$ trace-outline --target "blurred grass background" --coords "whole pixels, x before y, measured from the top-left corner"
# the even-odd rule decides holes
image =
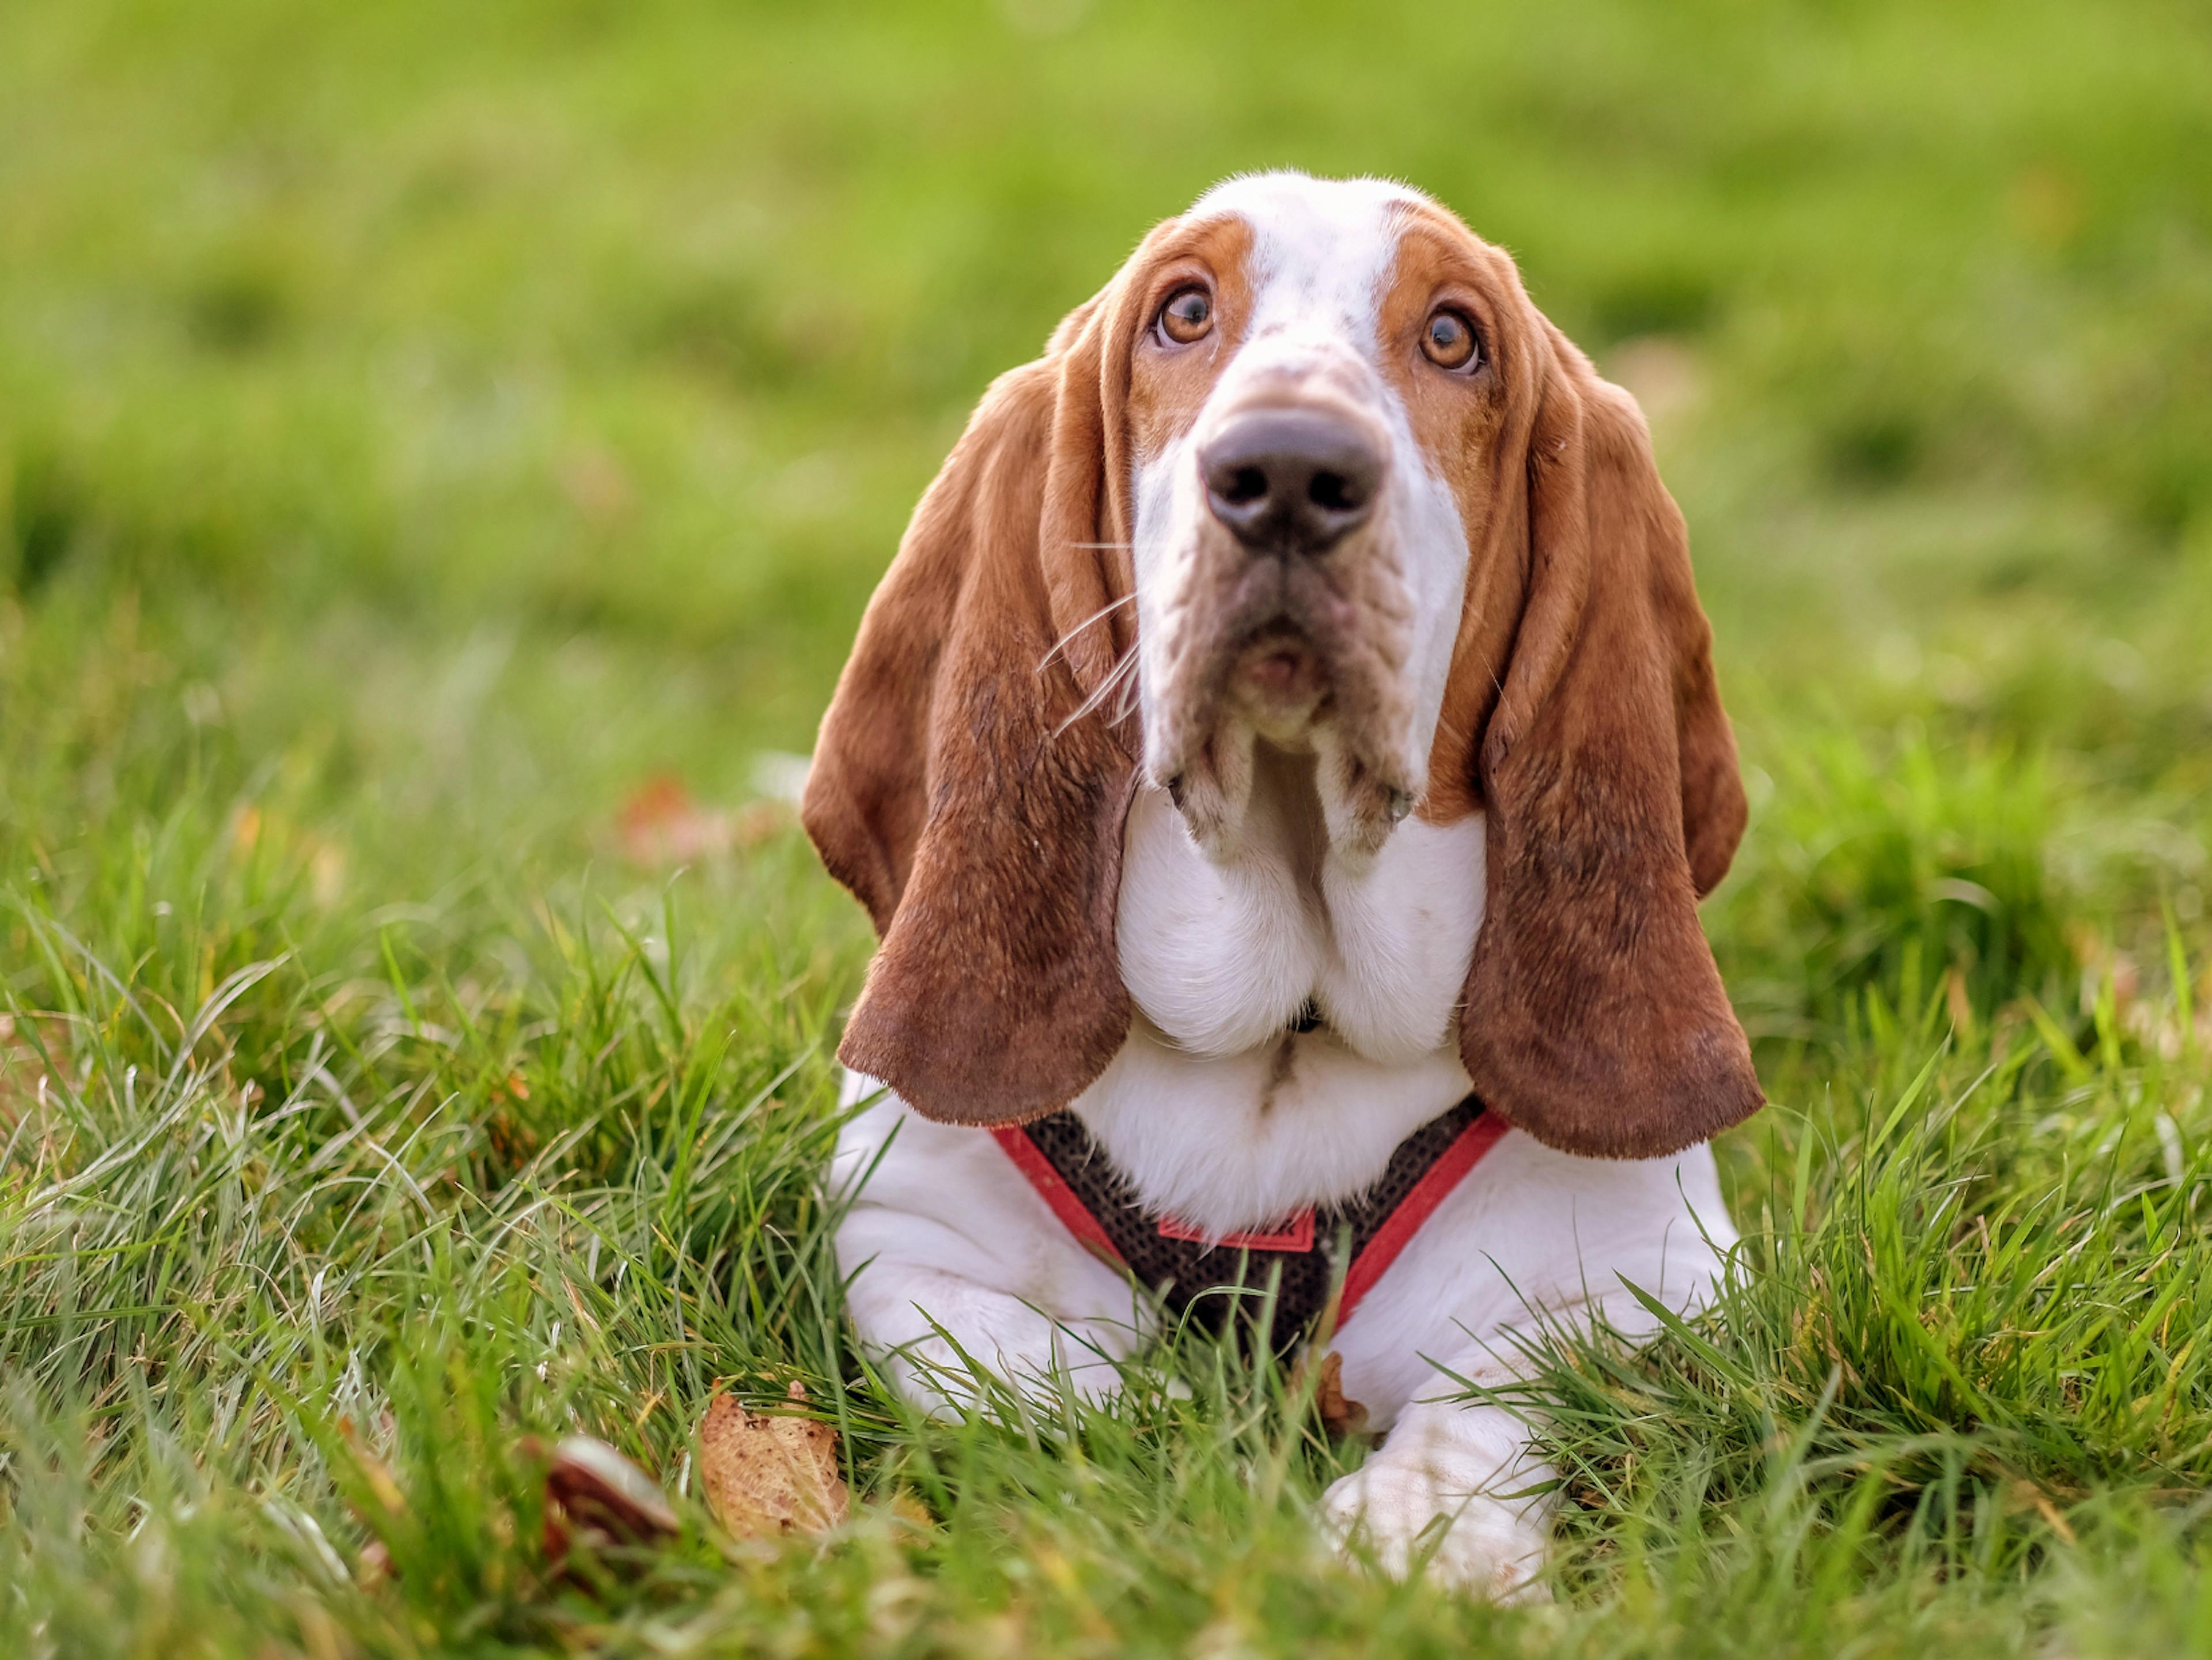
[[[1571,1620],[1488,1626],[1495,1640],[1598,1653],[1916,1650],[2212,1643],[2212,1597],[2170,1499],[2212,1475],[2206,1371],[2165,1289],[2202,1279],[2195,1232],[2212,738],[2212,28],[2188,3],[1181,6],[1036,0],[936,5],[25,3],[0,8],[0,1097],[5,1614],[34,1651],[398,1651],[498,1641],[780,1643],[784,1652],[1214,1647],[1451,1644],[1471,1616],[1441,1600],[1300,1577],[1285,1504],[1255,1505],[1236,1472],[1279,1456],[1316,1482],[1328,1462],[1247,1379],[1152,1421],[1088,1428],[1109,1524],[1045,1440],[935,1439],[868,1389],[843,1346],[808,1182],[830,1098],[825,1049],[867,936],[763,791],[761,754],[805,751],[864,599],[975,397],[1109,273],[1147,227],[1231,171],[1274,165],[1407,178],[1516,252],[1538,302],[1643,401],[1692,538],[1755,800],[1752,836],[1706,920],[1779,1106],[1726,1148],[1739,1211],[1819,1247],[1769,1247],[1727,1353],[1622,1380],[1561,1359],[1620,1419],[1589,1430],[1589,1541]],[[527,1542],[429,1545],[399,1604],[333,1582],[297,1518],[355,1548],[334,1418],[377,1423],[389,1457],[473,1469],[474,1495],[421,1508],[461,1538],[501,1506],[493,1445],[520,1426],[590,1425],[676,1478],[707,1388],[748,1369],[802,1372],[838,1404],[861,1482],[918,1481],[969,1566],[880,1529],[805,1566],[753,1563],[742,1599],[695,1560],[609,1616],[548,1613]],[[2093,1242],[2104,1268],[2073,1286],[2105,1323],[2028,1315],[2046,1284],[1973,1314],[1923,1392],[1907,1353],[1959,1252],[2002,1255],[2005,1216],[2034,1217],[2052,1259]],[[2140,1373],[2146,1420],[2056,1447],[2050,1425]],[[1606,1438],[1669,1414],[1744,1456],[1631,1449]],[[1751,1311],[1831,1335],[1816,1364],[1761,1348]],[[1927,1140],[1866,1139],[1900,1100],[1942,1098]],[[1849,1408],[1856,1451],[1815,1453],[1814,1427]],[[895,1642],[870,1623],[872,1595],[911,1611]],[[1905,1349],[1836,1335],[1861,1317]]]

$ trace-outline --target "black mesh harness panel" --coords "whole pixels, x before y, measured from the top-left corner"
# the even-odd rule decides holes
[[[1023,1173],[1078,1239],[1160,1295],[1170,1312],[1219,1331],[1237,1311],[1255,1323],[1269,1286],[1276,1291],[1269,1335],[1280,1348],[1293,1345],[1328,1306],[1343,1263],[1334,1324],[1343,1323],[1433,1210],[1505,1132],[1506,1125],[1471,1096],[1399,1143],[1382,1176],[1365,1192],[1341,1202],[1303,1212],[1270,1230],[1212,1239],[1145,1207],[1079,1119],[1068,1111],[994,1133]]]

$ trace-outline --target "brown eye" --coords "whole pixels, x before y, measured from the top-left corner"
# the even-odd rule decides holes
[[[1188,344],[1204,337],[1212,330],[1212,309],[1211,296],[1203,288],[1191,287],[1178,291],[1166,301],[1158,319],[1159,330],[1168,341],[1179,344]]]
[[[1465,315],[1449,309],[1439,309],[1429,318],[1422,336],[1422,349],[1428,360],[1448,371],[1466,369],[1476,361],[1479,354],[1477,335]]]

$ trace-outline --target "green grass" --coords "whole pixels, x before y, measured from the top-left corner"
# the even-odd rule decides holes
[[[615,1654],[2212,1654],[2212,30],[2185,5],[1182,8],[1025,0],[927,9],[647,4],[181,8],[33,0],[0,11],[0,1654],[332,1655],[594,1647]],[[1720,1305],[1640,1353],[1559,1335],[1527,1392],[1569,1487],[1554,1608],[1503,1614],[1327,1567],[1304,1509],[1362,1449],[1322,1438],[1291,1383],[1196,1341],[1141,1362],[1115,1412],[1014,1410],[955,1429],[916,1422],[852,1352],[814,1181],[833,1128],[832,1043],[869,935],[755,781],[763,752],[804,751],[866,594],[970,401],[1108,273],[1147,224],[1234,168],[1279,163],[1409,177],[1517,252],[1540,303],[1644,398],[1696,549],[1755,806],[1739,869],[1705,914],[1776,1104],[1721,1146],[1745,1250]],[[826,1542],[730,1548],[706,1522],[688,1438],[718,1379],[769,1401],[796,1377],[842,1429],[856,1520]],[[667,1480],[687,1526],[671,1549],[573,1584],[548,1578],[528,1435],[600,1433]],[[663,776],[738,821],[732,846],[677,871],[625,842],[623,806]],[[362,1582],[372,1536],[398,1573]]]

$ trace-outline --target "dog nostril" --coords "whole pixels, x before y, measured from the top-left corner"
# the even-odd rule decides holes
[[[1344,475],[1324,470],[1315,474],[1309,486],[1308,497],[1312,503],[1326,511],[1340,513],[1353,511],[1362,505],[1361,494]]]
[[[1269,494],[1269,484],[1266,473],[1259,467],[1247,466],[1234,471],[1219,493],[1233,505],[1243,505],[1260,501]]]
[[[1273,554],[1320,554],[1335,545],[1373,511],[1387,459],[1348,423],[1316,410],[1258,410],[1240,416],[1207,443],[1198,461],[1211,513],[1247,548]]]

